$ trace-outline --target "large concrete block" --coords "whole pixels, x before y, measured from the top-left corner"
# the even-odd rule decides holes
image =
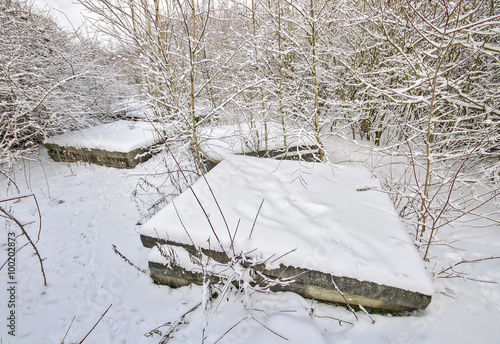
[[[229,156],[222,162],[143,225],[140,232],[143,245],[152,249],[158,244],[178,250],[183,250],[194,257],[201,254],[221,264],[228,264],[236,256],[245,256],[243,262],[260,261],[264,262],[259,268],[262,274],[270,279],[296,277],[294,283],[283,287],[276,286],[272,290],[288,290],[310,298],[344,303],[343,293],[349,303],[390,310],[403,310],[424,309],[431,300],[433,285],[422,260],[395,211],[387,194],[383,192],[377,179],[365,168],[346,165],[331,165],[294,161],[281,161],[243,156]],[[201,283],[201,268],[190,264],[190,259],[185,259],[183,264],[174,266],[153,251],[150,261],[151,276],[157,283],[181,286],[187,283]]]

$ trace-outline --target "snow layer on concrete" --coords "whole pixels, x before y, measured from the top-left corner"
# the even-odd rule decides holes
[[[300,146],[313,146],[318,145],[312,132],[296,131],[287,127],[286,148],[284,142],[283,128],[281,124],[274,122],[267,122],[267,147],[266,144],[266,127],[263,122],[258,122],[252,128],[248,122],[235,125],[229,125],[213,127],[201,128],[199,132],[200,144],[200,148],[206,157],[215,161],[219,161],[230,155],[263,151],[267,150],[290,149]]]
[[[131,99],[122,105],[122,109],[117,112],[123,111],[128,118],[135,118],[145,120],[150,119],[154,119],[155,116],[151,108],[145,101],[135,99]]]
[[[57,136],[48,138],[44,143],[55,144],[64,147],[71,147],[93,149],[99,149],[111,152],[121,152],[126,153],[141,148],[147,147],[160,141],[160,137],[149,122],[137,122],[121,120],[115,122],[71,132]]]
[[[256,158],[245,156],[229,156],[195,184],[143,225],[141,234],[219,251],[223,248],[227,251],[245,252],[247,256],[263,259],[270,257],[268,268],[274,268],[281,264],[324,272],[334,275],[353,278],[431,295],[434,289],[422,261],[394,209],[388,195],[381,191],[379,181],[365,168],[346,165],[329,166],[324,164]],[[219,211],[211,191],[215,196],[224,216]],[[193,190],[202,205],[202,209],[193,194]]]

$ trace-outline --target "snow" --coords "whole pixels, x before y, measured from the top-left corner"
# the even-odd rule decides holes
[[[200,147],[205,156],[215,161],[220,161],[230,155],[248,153],[269,150],[275,150],[284,148],[284,141],[283,128],[281,124],[269,121],[265,126],[263,122],[254,123],[253,127],[248,123],[244,123],[233,125],[228,125],[213,127],[207,127],[199,129]],[[293,147],[302,146],[313,146],[317,145],[313,133],[301,131],[295,131],[291,128],[287,128],[287,148],[293,150]],[[266,144],[266,125],[267,127],[267,147]]]
[[[308,269],[364,281],[368,281],[431,295],[433,290],[429,277],[411,241],[401,223],[387,195],[382,192],[378,182],[366,168],[344,165],[329,166],[323,164],[258,158],[246,156],[229,156],[191,188],[201,203],[216,231],[215,235],[191,190],[187,190],[142,226],[141,233],[153,238],[157,237],[188,245],[193,241],[197,247],[210,248],[221,251],[217,245],[218,239],[224,250],[229,250],[232,242],[236,252],[251,252],[250,256],[258,258],[283,257],[267,267],[278,268],[280,264]],[[222,210],[223,218],[211,193],[211,188]],[[253,229],[253,224],[262,200],[264,202]],[[230,236],[225,227],[224,218],[229,225]],[[238,234],[234,234],[239,223]]]
[[[121,105],[120,103],[120,108],[115,111],[118,112],[124,112],[127,117],[132,118],[146,120],[156,118],[152,110],[145,101],[133,98],[125,100]]]
[[[57,136],[47,138],[44,143],[49,143],[56,144],[63,147],[71,147],[93,149],[99,149],[111,152],[120,152],[124,153],[150,146],[156,143],[160,142],[160,138],[151,123],[147,122],[139,122],[120,120],[111,123],[67,133]]]
[[[116,343],[131,344],[157,344],[161,338],[158,334],[145,336],[150,331],[168,322],[175,323],[186,312],[201,302],[202,288],[197,286],[174,289],[153,284],[149,276],[138,272],[114,254],[110,245],[115,244],[120,251],[141,268],[146,269],[149,251],[140,244],[137,221],[141,216],[131,195],[138,181],[153,174],[165,172],[165,160],[170,163],[169,157],[160,154],[131,170],[121,170],[99,166],[74,163],[55,163],[42,148],[40,160],[25,160],[12,172],[22,195],[35,193],[41,209],[43,230],[37,246],[43,258],[49,286],[44,287],[37,260],[28,246],[16,255],[16,278],[18,290],[16,296],[17,328],[15,337],[8,335],[5,321],[0,322],[0,339],[5,344],[60,344],[71,324],[65,343],[79,343],[111,303],[111,309],[83,343],[88,344]],[[456,270],[465,272],[464,278],[437,278],[432,282],[436,291],[427,309],[402,317],[374,315],[375,325],[364,313],[358,312],[359,322],[344,308],[304,299],[293,293],[254,294],[248,306],[243,295],[229,294],[216,311],[212,307],[204,312],[200,307],[188,314],[171,337],[169,344],[202,343],[202,319],[206,316],[205,343],[212,344],[223,336],[219,343],[273,344],[280,343],[339,343],[343,344],[384,343],[468,344],[473,343],[496,343],[500,335],[500,269],[500,259],[481,263],[460,265]],[[454,228],[440,233],[439,244],[432,247],[431,260],[426,267],[436,273],[463,258],[468,259],[497,255],[500,247],[500,231],[498,227],[470,227],[464,218],[464,224],[456,224]],[[24,198],[20,201],[2,202],[0,206],[13,212],[25,225],[35,239],[38,228],[38,215],[32,198]],[[0,270],[0,317],[7,318],[7,270]],[[7,231],[20,232],[14,225],[8,226],[1,218],[0,264],[7,259]],[[0,200],[19,192],[11,189],[7,193],[6,180],[0,178]],[[465,277],[491,281],[496,283],[475,282]],[[18,237],[18,248],[27,241],[22,237]],[[351,322],[340,325],[335,318]],[[170,325],[159,328],[164,334]],[[270,331],[286,337],[287,342]]]

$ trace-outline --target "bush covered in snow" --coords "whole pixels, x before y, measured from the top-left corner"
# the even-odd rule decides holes
[[[116,83],[117,73],[114,69],[114,61],[111,55],[100,48],[95,40],[67,32],[58,26],[49,13],[42,12],[27,1],[21,0],[0,2],[0,163],[6,162],[9,157],[16,157],[25,152],[33,149],[48,134],[58,133],[87,125],[91,122],[107,121],[112,115],[111,103],[121,94],[124,87]]]

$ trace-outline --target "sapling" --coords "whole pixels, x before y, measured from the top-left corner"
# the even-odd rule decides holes
[[[477,49],[469,55],[458,61],[449,62],[452,57],[454,48],[460,41],[460,36],[470,29],[496,19],[492,18],[471,23],[464,27],[457,23],[453,24],[454,12],[461,13],[461,2],[446,10],[444,14],[446,20],[443,26],[438,28],[433,24],[408,1],[408,5],[413,13],[423,20],[429,31],[433,31],[435,56],[434,70],[428,75],[430,90],[430,95],[427,101],[428,111],[423,141],[424,145],[424,176],[422,180],[414,180],[419,185],[418,192],[420,199],[420,205],[417,229],[417,237],[422,238],[428,229],[430,231],[425,249],[424,259],[428,258],[430,246],[439,228],[454,221],[464,215],[459,215],[453,219],[442,221],[446,213],[453,210],[457,210],[452,204],[452,196],[462,175],[476,166],[481,154],[480,150],[488,139],[488,133],[472,147],[465,146],[465,153],[455,158],[452,152],[446,152],[447,147],[441,148],[443,146],[438,141],[441,134],[446,139],[454,133],[443,133],[439,126],[440,122],[445,118],[440,114],[444,109],[442,103],[446,100],[441,94],[441,84],[445,80],[452,84],[459,84],[450,77],[454,70],[461,68],[470,61],[481,49]],[[429,38],[416,28],[410,19],[411,23],[424,40]],[[450,165],[444,171],[440,172],[440,165]],[[444,201],[440,201],[440,194],[444,191]],[[458,168],[453,168],[453,160],[457,161]],[[435,180],[439,180],[438,184],[435,188]],[[438,158],[442,154],[446,159]],[[469,210],[462,213],[470,213]],[[434,209],[436,203],[438,208]]]
[[[498,96],[492,76],[497,75],[498,53],[491,50],[490,42],[500,17],[496,4],[484,2],[431,2],[405,1],[397,9],[388,1],[363,1],[363,9],[350,14],[351,20],[360,22],[353,29],[367,49],[347,51],[337,61],[347,70],[346,83],[357,86],[357,103],[364,109],[376,108],[384,111],[379,115],[369,116],[370,125],[368,138],[374,142],[379,152],[405,158],[407,165],[403,174],[385,177],[394,179],[387,184],[405,219],[413,221],[416,241],[422,248],[423,259],[430,259],[430,249],[440,229],[457,223],[467,216],[476,217],[476,210],[494,200],[499,190],[490,180],[498,167]],[[378,128],[383,128],[383,135],[377,133]]]

